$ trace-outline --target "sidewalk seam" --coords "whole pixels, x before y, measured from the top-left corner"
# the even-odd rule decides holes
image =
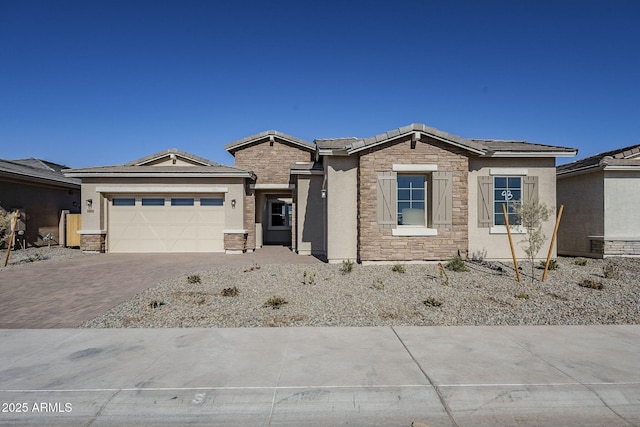
[[[426,379],[433,388],[444,410],[452,422],[454,426],[459,427],[459,425],[456,421],[451,410],[448,405],[444,397],[440,392],[439,387],[434,383],[430,377],[422,367],[407,346],[399,335],[395,328],[391,325],[391,329],[408,354]]]

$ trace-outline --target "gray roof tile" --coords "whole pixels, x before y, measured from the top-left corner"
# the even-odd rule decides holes
[[[47,181],[53,183],[57,183],[67,187],[80,187],[80,180],[73,178],[68,178],[61,171],[67,167],[65,166],[39,159],[31,158],[30,159],[8,160],[0,159],[0,175],[11,176],[15,176],[30,181],[39,181],[37,182]]]
[[[628,158],[632,156],[637,156],[640,152],[640,144],[627,147],[596,154],[573,162],[558,166],[557,171],[558,174],[563,174],[591,168],[596,168],[601,166],[612,165],[620,166],[625,165],[634,166],[640,163],[640,159],[638,157]]]

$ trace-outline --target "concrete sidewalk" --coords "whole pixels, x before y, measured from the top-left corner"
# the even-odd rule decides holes
[[[533,327],[426,327],[237,329],[1,330],[0,367],[0,425],[108,426],[121,425],[306,426],[410,426],[412,422],[430,426],[640,426],[640,326],[541,326]]]

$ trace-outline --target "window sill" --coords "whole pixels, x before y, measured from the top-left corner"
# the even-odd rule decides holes
[[[507,234],[507,227],[503,225],[499,225],[497,226],[492,226],[490,229],[490,234]],[[510,230],[512,235],[513,234],[526,234],[527,230],[524,228],[520,226],[512,226]]]
[[[395,236],[437,236],[437,229],[422,227],[417,227],[405,226],[403,227],[399,227],[392,230],[392,235]]]

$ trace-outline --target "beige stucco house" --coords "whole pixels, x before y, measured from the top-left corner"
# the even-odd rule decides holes
[[[577,161],[559,166],[557,172],[558,204],[565,206],[561,227],[558,234],[558,252],[563,255],[569,255],[599,258],[611,256],[640,256],[640,145],[636,145],[599,154]]]
[[[235,157],[235,167],[223,166],[175,150],[159,153],[123,166],[70,170],[67,175],[83,179],[83,200],[93,200],[92,208],[82,211],[90,218],[83,220],[85,248],[114,252],[123,251],[249,251],[271,244],[287,245],[300,254],[317,256],[332,262],[355,260],[362,262],[403,262],[448,259],[457,254],[495,259],[511,258],[501,206],[505,202],[512,210],[514,202],[536,197],[551,207],[556,202],[555,163],[557,157],[576,155],[575,149],[527,143],[523,141],[504,141],[461,138],[421,124],[413,124],[368,138],[338,138],[307,141],[276,131],[267,131],[227,144],[224,148]],[[202,197],[218,199],[217,211],[202,206]],[[173,206],[173,198],[188,198],[188,206]],[[163,199],[162,206],[151,206],[145,198]],[[544,230],[550,235],[554,227],[551,221]],[[209,243],[197,243],[197,239],[208,239]]]

